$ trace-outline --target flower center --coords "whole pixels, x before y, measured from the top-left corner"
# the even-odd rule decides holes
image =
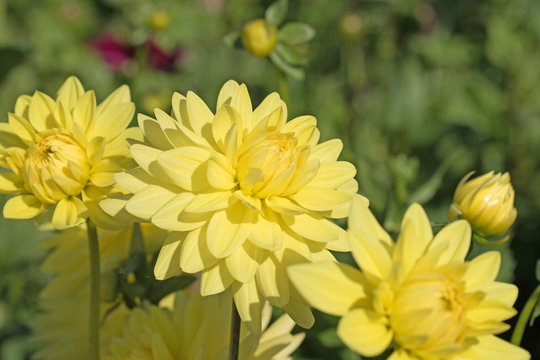
[[[421,274],[406,282],[396,291],[392,312],[390,316],[391,325],[395,333],[395,339],[401,346],[415,353],[421,357],[446,358],[449,354],[453,354],[461,351],[470,345],[466,336],[467,330],[465,315],[469,306],[469,300],[465,293],[464,282],[438,273]]]
[[[297,139],[293,133],[280,133],[271,129],[267,129],[249,135],[240,149],[238,161],[238,179],[242,190],[248,193],[253,193],[260,197],[265,197],[273,195],[278,195],[284,191],[291,180],[296,166],[297,158]]]
[[[52,204],[66,197],[79,195],[87,182],[89,174],[89,164],[86,152],[76,140],[67,132],[57,129],[42,131],[37,135],[35,143],[27,149],[24,164],[23,173],[26,186],[30,191],[44,203]]]

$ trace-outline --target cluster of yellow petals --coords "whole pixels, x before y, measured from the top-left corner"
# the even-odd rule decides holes
[[[88,242],[86,230],[80,227],[60,232],[44,240],[44,247],[51,251],[42,264],[41,271],[54,278],[44,287],[39,296],[39,305],[40,311],[32,322],[33,340],[41,346],[34,355],[36,359],[50,360],[79,358],[83,354],[89,354],[88,330],[90,281]],[[99,230],[99,243],[101,262],[102,292],[100,338],[102,356],[106,353],[113,338],[121,335],[124,318],[129,314],[128,308],[122,304],[106,315],[119,299],[115,288],[114,275],[123,265],[129,255],[132,233],[132,227],[123,230],[111,231]],[[141,227],[146,247],[149,252],[156,251],[165,239],[165,232],[147,224]]]
[[[227,359],[229,355],[231,310],[232,298],[230,292],[205,298],[195,293],[188,295],[183,292],[177,292],[162,300],[159,306],[151,305],[147,303],[140,307],[134,308],[124,320],[123,331],[110,342],[108,354],[102,358],[106,360],[126,360],[130,359],[149,360]],[[295,323],[285,314],[268,327],[272,310],[267,306],[264,317],[260,334],[251,333],[243,326],[240,331],[239,360],[279,360],[290,359],[290,354],[296,350],[304,338],[303,333],[293,335],[289,334]]]
[[[283,307],[298,324],[310,328],[314,320],[309,307],[290,284],[285,272],[286,266],[298,263],[334,259],[329,250],[348,251],[346,232],[329,219],[347,217],[352,196],[357,190],[354,165],[337,159],[342,149],[341,141],[334,139],[319,144],[319,133],[314,116],[303,116],[287,121],[287,108],[277,93],[270,94],[254,110],[246,86],[229,80],[220,90],[215,115],[198,96],[191,92],[185,96],[175,93],[172,99],[172,117],[156,108],[155,119],[140,114],[138,123],[144,134],[144,142],[135,142],[131,147],[131,152],[139,167],[116,175],[117,183],[133,195],[101,202],[103,209],[112,216],[131,215],[138,221],[148,221],[171,232],[159,255],[155,269],[156,278],[162,279],[184,272],[192,273],[201,272],[201,295],[219,294],[232,286],[235,302],[242,320],[250,323],[254,332],[261,327],[261,304],[265,299],[274,305]]]
[[[465,220],[458,220],[446,226],[434,236],[428,219],[421,206],[413,203],[404,216],[399,237],[395,243],[378,223],[362,200],[354,199],[349,220],[349,237],[353,255],[361,271],[347,265],[338,263],[300,264],[289,268],[288,273],[300,293],[314,306],[325,312],[342,317],[338,326],[338,335],[352,349],[364,356],[377,356],[391,346],[395,349],[389,359],[394,360],[450,359],[454,360],[513,359],[530,359],[526,351],[495,336],[510,327],[502,322],[516,314],[512,306],[517,296],[517,289],[514,285],[495,281],[500,265],[500,253],[495,251],[486,252],[469,261],[464,261],[471,243],[471,228]]]
[[[118,192],[113,175],[129,163],[129,152],[125,141],[127,137],[137,137],[138,129],[126,129],[133,116],[134,105],[130,100],[129,88],[125,85],[119,88],[97,106],[94,91],[85,91],[77,78],[70,76],[60,88],[56,101],[37,90],[33,96],[22,95],[17,100],[14,113],[8,113],[8,123],[0,123],[0,166],[7,170],[0,173],[0,192],[18,195],[8,200],[4,208],[5,218],[24,219],[39,217],[52,220],[53,226],[59,230],[79,225],[89,217],[101,226],[114,227],[119,225],[116,220],[102,212],[97,204],[99,200]]]

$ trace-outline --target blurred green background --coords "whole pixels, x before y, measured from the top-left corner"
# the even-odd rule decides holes
[[[309,23],[316,31],[315,39],[301,49],[309,58],[304,82],[290,79],[289,117],[310,113],[317,117],[323,140],[338,137],[346,144],[342,157],[358,167],[359,192],[370,199],[372,210],[389,231],[395,232],[405,208],[414,200],[424,205],[432,221],[444,223],[456,184],[468,172],[509,171],[516,191],[517,218],[511,243],[497,247],[504,253],[500,279],[516,283],[521,291],[515,307],[519,310],[537,284],[533,273],[540,251],[540,119],[540,2],[534,0],[444,1],[403,0],[399,1],[291,0],[287,20]],[[243,0],[102,0],[98,1],[34,0],[0,0],[0,119],[7,122],[7,112],[12,111],[17,96],[39,90],[53,95],[68,75],[77,75],[87,89],[95,89],[99,101],[120,84],[129,83],[138,112],[151,114],[154,107],[168,109],[172,92],[194,90],[213,108],[221,85],[230,78],[247,84],[256,105],[267,93],[279,90],[278,71],[269,61],[223,45],[223,36],[255,18],[261,18],[271,1]],[[34,346],[28,340],[28,325],[36,311],[37,293],[46,280],[38,269],[44,255],[39,242],[46,234],[36,232],[31,223],[0,220],[0,359],[13,360],[30,358]],[[335,333],[336,317],[317,314],[317,323],[296,355],[303,359],[360,359],[342,345]],[[538,323],[527,330],[523,345],[532,353],[532,358],[540,358],[540,327]],[[485,251],[485,247],[475,246],[473,253]]]

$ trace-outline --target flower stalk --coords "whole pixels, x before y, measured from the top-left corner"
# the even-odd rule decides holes
[[[536,305],[540,299],[540,284],[534,291],[525,304],[520,314],[517,322],[514,328],[511,339],[511,343],[519,346],[521,342],[527,323]]]
[[[241,321],[239,314],[237,310],[234,302],[232,302],[231,321],[230,343],[229,352],[229,360],[238,360],[239,356],[240,335]]]
[[[88,244],[89,248],[90,278],[90,301],[89,324],[89,360],[99,360],[99,337],[100,315],[101,286],[100,282],[101,278],[98,236],[95,224],[88,218],[87,222]]]

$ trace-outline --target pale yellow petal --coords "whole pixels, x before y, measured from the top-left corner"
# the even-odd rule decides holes
[[[446,249],[439,257],[437,261],[437,265],[442,265],[457,261],[458,262],[463,262],[469,250],[471,239],[471,229],[469,223],[465,220],[458,220],[449,224],[437,233],[430,247],[434,247],[445,244]]]
[[[353,179],[356,173],[356,168],[351,163],[343,161],[336,161],[325,163],[321,162],[316,174],[309,184],[309,186],[332,189],[336,189],[341,186],[347,183],[352,179]]]
[[[0,172],[0,192],[4,193],[13,194],[18,193],[22,191],[24,187],[24,181],[20,177],[13,173],[9,172]]]
[[[197,213],[203,213],[216,211],[224,209],[231,204],[232,191],[220,191],[218,192],[214,192],[197,194],[190,202],[185,208],[184,211],[188,212]]]
[[[298,147],[306,144],[315,145],[318,140],[318,136],[316,136],[317,130],[316,128],[317,122],[315,117],[306,115],[294,118],[288,122],[283,126],[281,131],[285,133],[290,132],[294,133],[298,141]],[[317,140],[313,141],[315,136]]]
[[[206,243],[206,228],[200,228],[189,232],[185,235],[185,239],[182,244],[180,262],[181,269],[188,273],[196,273],[212,266],[218,261],[210,252]]]
[[[229,104],[231,99],[238,90],[239,86],[240,86],[236,81],[232,80],[228,80],[222,87],[219,93],[217,101],[217,105],[216,109],[219,109],[222,105],[226,103]]]
[[[177,185],[188,191],[192,191],[195,189],[204,187],[206,179],[206,170],[203,165],[209,158],[210,154],[207,150],[197,147],[183,147],[161,152],[157,158],[157,163],[172,183]]]
[[[531,358],[529,353],[525,350],[521,348],[492,335],[485,336],[477,337],[478,344],[472,346],[463,353],[459,354],[465,359],[480,360],[490,359],[491,360],[527,360]]]
[[[326,211],[351,201],[351,195],[343,192],[326,188],[306,186],[295,194],[291,196],[291,199],[295,201],[304,208],[315,211]]]
[[[213,187],[217,189],[223,190],[227,190],[231,189],[236,186],[235,173],[232,168],[227,158],[225,163],[219,157],[213,156],[208,160],[207,167],[207,179],[209,184]]]
[[[28,118],[28,108],[30,104],[31,100],[32,97],[28,95],[22,95],[18,97],[17,96],[14,109],[16,114],[23,117]]]
[[[134,195],[126,204],[126,210],[133,215],[145,220],[149,220],[159,209],[176,196],[176,194],[159,186],[151,185]]]
[[[39,199],[32,195],[22,195],[10,198],[5,204],[3,210],[3,214],[5,218],[14,219],[29,219],[34,217],[40,214],[44,209],[43,205]]]
[[[476,257],[468,263],[467,271],[464,276],[467,291],[475,291],[484,287],[492,283],[495,279],[499,270],[501,258],[500,253],[496,251],[489,251]]]
[[[130,88],[126,85],[122,85],[108,95],[106,99],[97,106],[97,115],[104,111],[111,106],[118,104],[124,103],[128,103],[131,101],[130,92]]]
[[[214,116],[213,114],[201,98],[191,91],[188,91],[186,98],[187,112],[189,120],[189,123],[194,132],[198,134],[202,134],[202,129],[206,124],[211,123]]]
[[[403,218],[399,236],[394,251],[394,260],[402,262],[405,268],[405,272],[408,272],[416,262],[423,254],[433,239],[433,235],[430,222],[424,210],[419,204],[415,203],[408,208]]]
[[[232,276],[225,265],[224,261],[220,261],[207,269],[202,271],[201,279],[200,290],[202,296],[207,296],[217,294],[222,292],[226,290],[231,284],[234,280]]]
[[[154,274],[157,280],[163,280],[178,275],[182,272],[180,266],[180,249],[185,236],[183,233],[173,232],[169,234],[158,255],[154,269]]]
[[[333,139],[323,142],[312,147],[311,152],[311,157],[317,159],[321,160],[321,169],[324,165],[322,164],[336,162],[343,148],[343,142],[339,139]]]
[[[285,215],[298,215],[306,213],[308,211],[292,201],[285,197],[273,196],[265,199],[265,204],[270,208],[276,212]]]
[[[276,120],[270,121],[268,125],[274,127],[279,130],[283,125],[286,121],[287,117],[287,110],[286,105],[280,97],[278,93],[275,92],[268,95],[257,107],[253,112],[253,122],[254,126],[273,113],[280,116]],[[281,110],[282,111],[274,112],[277,110]]]
[[[244,284],[236,282],[233,285],[233,295],[235,304],[241,319],[249,329],[256,334],[261,334],[262,312],[263,300],[257,288],[255,279],[252,281]]]
[[[252,281],[259,266],[259,264],[262,260],[265,252],[248,241],[247,241],[230,255],[225,258],[225,263],[231,274],[236,280],[242,283],[247,283]]]
[[[289,302],[289,283],[285,268],[278,263],[274,256],[268,256],[260,265],[257,272],[257,285],[264,296],[272,305],[281,307]]]
[[[79,198],[75,197],[69,197],[61,200],[57,203],[54,212],[52,219],[52,223],[56,229],[65,229],[77,226],[82,224],[86,219],[88,215],[88,210],[85,204]]]
[[[146,140],[154,147],[161,150],[168,150],[174,147],[173,146],[164,132],[159,123],[155,120],[143,114],[138,114],[137,118],[139,126],[143,133]],[[157,112],[160,109],[156,109]]]
[[[28,145],[32,144],[34,142],[36,133],[31,124],[27,120],[22,117],[12,113],[8,113],[8,122],[12,132],[16,134],[22,140]]]
[[[344,316],[339,322],[337,331],[338,335],[349,348],[364,356],[375,356],[380,354],[388,348],[392,340],[393,335],[388,325],[388,321],[385,317],[381,316],[370,310],[362,309],[355,309]]]
[[[258,213],[254,215],[255,220],[251,226],[251,231],[249,236],[249,240],[258,247],[274,251],[282,247],[283,241],[282,231],[276,214],[271,211],[266,211],[265,215]]]
[[[211,253],[218,258],[223,258],[228,256],[241,246],[248,237],[250,228],[248,225],[251,221],[251,211],[237,203],[237,204],[225,210],[216,212],[209,221],[207,239],[208,237],[208,247]]]
[[[94,124],[88,134],[89,137],[96,136],[104,136],[110,139],[112,139],[119,135],[122,131],[126,129],[133,117],[135,111],[135,107],[133,103],[121,103],[109,106],[95,116]]]
[[[87,135],[91,131],[94,124],[96,108],[96,100],[95,95],[93,89],[85,93],[81,98],[73,110],[73,117],[74,123],[78,124],[83,132]]]
[[[180,215],[185,208],[195,196],[191,193],[183,192],[182,193],[174,195],[167,201],[158,208],[154,210],[153,214],[151,216],[152,223],[160,228],[170,231],[182,231],[191,230],[186,228],[186,224],[181,221]],[[196,228],[202,226],[202,224],[197,224]]]
[[[55,105],[55,101],[47,95],[38,91],[36,91],[32,97],[30,104],[28,108],[28,117],[33,127],[39,132],[44,131],[48,129],[56,127],[57,124],[54,118],[53,113]]]
[[[298,291],[309,304],[322,311],[333,315],[342,316],[344,315],[366,298],[365,283],[366,282],[362,274],[357,270],[348,265],[339,263],[332,262],[330,263],[311,263],[294,265],[287,268],[287,272],[290,279]]]
[[[289,303],[284,306],[283,307],[289,316],[294,320],[296,324],[304,328],[311,328],[313,325],[315,320],[310,308],[310,307],[292,285],[289,289]]]
[[[288,215],[281,215],[284,221],[287,226],[299,235],[311,240],[321,242],[328,242],[338,240],[339,236],[339,232],[343,230],[338,226],[325,218],[315,213],[310,213],[308,214],[304,214],[292,216]]]
[[[252,112],[253,112],[251,100],[247,88],[245,84],[241,84],[233,96],[230,102],[230,106],[236,110],[240,116],[242,124],[238,129],[240,134],[242,134],[244,129],[249,130],[253,128],[252,121]]]

